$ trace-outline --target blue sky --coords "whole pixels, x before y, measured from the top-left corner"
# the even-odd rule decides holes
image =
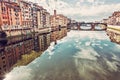
[[[68,18],[74,19],[78,21],[89,21],[87,22],[91,21],[89,22],[94,21],[99,21],[103,19],[104,18],[108,18],[108,16],[109,16],[115,11],[119,11],[120,9],[120,0],[29,0],[37,3],[38,3],[45,8],[52,14],[53,14],[53,10],[56,9],[58,14],[65,14],[63,15],[70,17]]]

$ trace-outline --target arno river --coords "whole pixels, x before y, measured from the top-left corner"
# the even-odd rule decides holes
[[[111,42],[109,38],[104,31],[70,31],[67,36],[63,38],[64,39],[58,41],[57,45],[55,45],[52,43],[51,42],[51,46],[39,57],[26,66],[17,67],[13,69],[10,73],[6,74],[6,78],[3,80],[120,80],[120,45]]]

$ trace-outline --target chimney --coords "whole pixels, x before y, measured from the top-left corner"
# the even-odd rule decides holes
[[[54,10],[54,16],[56,16],[56,10]]]

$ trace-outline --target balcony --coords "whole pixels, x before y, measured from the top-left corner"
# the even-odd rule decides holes
[[[19,25],[14,25],[12,26],[8,25],[2,25],[1,27],[3,28],[1,29],[5,31],[10,30],[16,30],[21,29],[23,28]]]
[[[44,33],[48,33],[51,32],[51,28],[37,28],[36,27],[35,32],[41,33],[40,34]]]
[[[8,40],[7,46],[8,45],[19,43],[24,41],[31,40],[33,38],[33,34],[31,33],[26,33],[28,34],[23,34],[14,36],[10,36],[7,38]]]

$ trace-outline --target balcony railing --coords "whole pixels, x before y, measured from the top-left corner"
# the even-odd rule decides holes
[[[51,28],[35,28],[35,32],[42,33],[46,33],[51,32]]]

